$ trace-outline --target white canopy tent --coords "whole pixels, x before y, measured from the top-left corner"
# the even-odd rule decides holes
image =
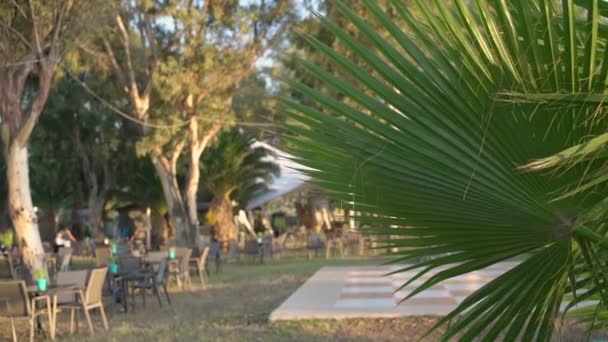
[[[263,205],[298,188],[310,180],[310,177],[304,174],[300,170],[310,169],[293,161],[294,156],[278,149],[264,142],[256,142],[253,146],[262,146],[272,151],[273,151],[274,157],[272,157],[280,167],[280,177],[273,177],[268,191],[250,200],[246,208],[248,210],[254,209]]]

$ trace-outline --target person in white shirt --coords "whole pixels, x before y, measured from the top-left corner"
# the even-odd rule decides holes
[[[70,231],[69,227],[65,226],[61,230],[57,232],[55,239],[55,244],[57,256],[57,262],[60,267],[60,271],[68,271],[68,267],[71,259],[72,251],[71,243],[77,241]]]

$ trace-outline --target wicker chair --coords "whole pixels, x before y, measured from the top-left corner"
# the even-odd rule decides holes
[[[75,289],[72,291],[76,297],[76,301],[58,304],[58,310],[67,309],[71,310],[70,321],[70,333],[74,333],[75,310],[82,310],[87,322],[91,335],[95,334],[89,311],[93,309],[99,309],[104,327],[106,331],[109,329],[102,299],[102,290],[107,272],[107,267],[94,269],[92,270],[87,283],[86,288]],[[76,319],[76,329],[78,324]]]
[[[98,247],[95,249],[96,267],[104,267],[108,265],[108,259],[111,255],[111,249],[108,247]]]
[[[190,266],[189,268],[190,258],[192,252],[192,248],[176,248],[176,256],[179,263],[170,263],[169,276],[171,278],[175,278],[177,283],[180,288],[184,289],[188,288],[191,284],[191,279],[189,274]]]
[[[202,286],[205,286],[207,279],[207,272],[206,267],[207,259],[209,252],[209,247],[205,247],[199,257],[190,259],[190,268],[196,270],[197,272]]]
[[[130,256],[122,256],[118,258],[119,272],[122,274],[129,274],[136,273],[142,270],[142,258],[138,257]]]
[[[17,342],[17,336],[14,324],[14,320],[24,320],[28,322],[29,326],[29,338],[30,342],[34,341],[34,326],[37,321],[38,316],[46,314],[51,330],[54,329],[53,324],[54,324],[51,313],[51,302],[49,296],[45,295],[36,297],[30,300],[28,294],[25,281],[12,280],[14,281],[0,281],[0,316],[5,317],[10,319],[13,341]],[[45,308],[40,310],[37,309],[37,302],[45,303]]]
[[[150,252],[145,256],[146,261],[154,263],[157,262],[161,262],[163,259],[167,258],[168,253],[163,251],[157,251],[155,252]]]
[[[90,270],[78,270],[76,271],[66,271],[57,273],[57,284],[62,285],[74,284],[76,288],[80,288],[82,289],[86,287],[87,281],[89,274]],[[73,292],[67,293],[62,292],[57,294],[57,303],[66,303],[75,302],[77,294]]]
[[[151,290],[152,292],[157,298],[160,306],[162,306],[162,303],[160,295],[160,287],[164,290],[168,303],[171,304],[171,302],[167,288],[167,257],[161,260],[158,272],[156,274],[152,273],[144,275],[143,279],[139,281],[132,285],[133,290],[139,290],[142,296],[144,308],[146,304],[146,294],[147,290]]]

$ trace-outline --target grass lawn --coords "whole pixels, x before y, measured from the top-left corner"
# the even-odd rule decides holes
[[[59,313],[59,340],[74,341],[412,341],[417,340],[436,321],[437,317],[416,317],[397,319],[377,319],[319,320],[269,323],[267,319],[270,313],[310,276],[323,266],[379,264],[383,259],[350,260],[298,259],[283,259],[263,265],[226,264],[220,274],[212,274],[210,283],[206,289],[196,287],[192,292],[172,292],[173,305],[160,308],[154,298],[149,297],[147,308],[143,308],[139,300],[135,313],[124,314],[119,311],[119,305],[108,302],[106,306],[111,330],[107,333],[103,332],[98,315],[93,315],[96,331],[92,338],[81,319],[80,332],[73,336],[68,336],[69,313]],[[0,341],[8,340],[9,326],[7,321],[3,321]],[[428,340],[437,340],[439,335],[434,333]],[[23,325],[19,331],[26,333],[27,329]],[[197,285],[198,278],[192,280]]]

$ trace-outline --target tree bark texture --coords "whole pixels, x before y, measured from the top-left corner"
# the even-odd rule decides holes
[[[175,230],[175,238],[178,245],[185,246],[189,245],[190,241],[189,223],[187,219],[188,217],[181,195],[178,184],[175,169],[162,160],[162,158],[156,155],[152,155],[152,160],[160,180],[168,207],[168,211],[170,222]]]
[[[189,153],[189,170],[185,187],[186,207],[188,211],[188,215],[193,232],[192,241],[197,241],[199,232],[198,205],[197,197],[200,181],[200,161],[202,154],[210,142],[219,132],[222,126],[221,124],[216,124],[211,127],[201,139],[199,139],[199,130],[197,117],[193,117],[190,121],[189,126],[189,131],[191,142]]]
[[[227,246],[229,241],[236,238],[236,227],[234,221],[233,208],[231,199],[225,195],[223,196],[217,196],[213,198],[210,208],[215,216],[215,232],[214,232],[216,239],[220,242],[222,246]]]
[[[45,254],[39,232],[37,216],[34,210],[31,195],[29,177],[28,152],[27,146],[22,146],[16,143],[12,143],[8,149],[6,157],[7,165],[8,194],[9,198],[9,214],[14,226],[16,233],[18,245],[20,249],[24,264],[31,270],[40,269],[46,269],[44,262],[44,258]]]

